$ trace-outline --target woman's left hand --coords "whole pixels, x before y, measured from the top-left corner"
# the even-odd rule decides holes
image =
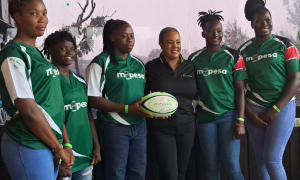
[[[96,165],[97,164],[102,160],[100,151],[100,147],[98,148],[94,148],[92,155],[91,165]]]
[[[277,117],[278,113],[275,109],[271,108],[269,108],[263,115],[259,116],[262,120],[263,121],[267,123],[268,124],[272,123],[275,118]]]
[[[245,132],[245,127],[240,126],[236,125],[234,132],[234,139],[240,139],[245,135],[246,131]]]

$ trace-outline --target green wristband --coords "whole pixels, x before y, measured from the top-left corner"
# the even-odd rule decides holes
[[[72,150],[72,145],[70,143],[66,143],[62,146],[65,147],[70,147]]]
[[[275,110],[279,113],[282,111],[275,105],[272,106],[274,110]]]
[[[244,122],[244,118],[237,118],[237,120]]]
[[[125,105],[125,113],[128,113],[128,105]]]

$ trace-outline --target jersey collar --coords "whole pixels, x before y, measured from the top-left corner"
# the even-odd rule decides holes
[[[209,53],[206,49],[206,47],[203,48],[204,52],[205,52],[211,56],[212,57],[213,57],[221,53],[225,50],[227,46],[226,45],[222,45],[221,49],[220,49],[214,53],[212,54]]]
[[[160,53],[160,59],[162,63],[167,62],[167,61],[164,57],[162,53]],[[180,57],[179,55],[181,63],[185,62],[184,61],[184,60],[181,54],[180,53]]]
[[[257,43],[254,39],[253,37],[252,40],[251,40],[255,46],[259,47],[263,47],[264,46],[274,39],[275,35],[273,34],[271,37],[262,44]]]

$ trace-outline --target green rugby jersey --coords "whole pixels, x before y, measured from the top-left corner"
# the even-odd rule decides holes
[[[63,95],[65,116],[65,124],[68,134],[71,143],[73,147],[73,152],[75,159],[74,164],[72,168],[72,172],[76,172],[86,168],[91,165],[91,161],[93,148],[93,140],[90,127],[88,115],[88,111],[87,104],[88,100],[87,93],[87,88],[84,79],[70,71],[70,80],[63,75],[61,75],[61,86]]]
[[[256,42],[252,39],[243,44],[239,49],[241,53],[245,60],[245,65],[248,71],[249,78],[246,82],[246,88],[247,90],[246,97],[249,102],[253,104],[265,107],[270,107],[276,103],[280,97],[283,91],[286,82],[289,75],[298,71],[299,71],[299,64],[298,53],[297,48],[293,45],[289,39],[283,37],[272,35],[273,36],[261,45]]]
[[[27,98],[34,99],[37,105],[44,115],[58,140],[61,144],[62,140],[62,136],[64,116],[62,96],[59,73],[58,69],[44,58],[42,54],[36,49],[28,45],[15,41],[11,41],[0,51],[0,63],[1,67],[0,78],[0,90],[4,108],[8,114],[7,120],[5,126],[5,132],[13,139],[20,144],[35,149],[45,149],[50,148],[42,142],[35,136],[32,133],[22,119],[13,101],[18,98]]]
[[[115,56],[119,64],[117,67],[110,61],[110,57],[108,53],[104,51],[99,55],[94,58],[87,68],[87,82],[88,88],[87,92],[88,96],[103,97],[113,102],[126,105],[130,105],[144,96],[145,82],[144,76],[145,74],[145,69],[142,61],[135,57],[129,54],[126,60],[119,56]],[[100,119],[107,122],[116,124],[131,125],[139,124],[143,122],[144,118],[139,117],[128,114],[122,113],[110,112],[106,113],[102,112],[97,112]]]
[[[194,53],[189,56],[188,60],[191,60],[195,67],[197,89],[199,98],[199,105],[196,109],[196,115],[198,123],[208,123],[216,121],[229,111],[235,108],[234,82],[241,81],[247,79],[247,75],[245,66],[243,58],[238,51],[225,46],[224,46],[212,55],[204,48]]]

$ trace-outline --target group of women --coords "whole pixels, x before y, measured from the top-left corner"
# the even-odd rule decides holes
[[[86,69],[86,80],[68,69],[75,57],[76,43],[72,35],[65,31],[55,32],[48,36],[44,44],[43,55],[35,46],[36,38],[43,35],[48,22],[46,9],[42,0],[9,0],[9,13],[17,24],[17,36],[0,51],[1,70],[0,75],[0,89],[3,105],[8,114],[1,146],[2,156],[12,179],[45,180],[65,179],[80,180],[92,180],[93,165],[102,160],[105,180],[145,180],[147,160],[147,136],[158,165],[161,180],[184,180],[196,130],[197,129],[205,160],[207,180],[220,180],[220,168],[222,163],[230,180],[244,180],[239,164],[240,140],[247,128],[256,157],[259,180],[285,180],[286,176],[282,163],[283,152],[292,131],[295,118],[295,102],[293,97],[300,84],[300,67],[297,49],[289,39],[272,34],[272,17],[263,0],[247,0],[245,7],[245,14],[255,32],[255,37],[244,43],[237,51],[222,44],[223,29],[221,22],[223,18],[217,11],[200,12],[198,22],[203,31],[202,36],[206,42],[205,47],[191,54],[186,61],[181,55],[181,41],[179,32],[175,28],[167,27],[159,33],[159,42],[162,52],[159,57],[150,61],[144,66],[143,62],[131,54],[135,41],[133,29],[125,20],[107,20],[103,30],[103,52],[94,58]],[[175,96],[179,104],[178,109],[173,115],[156,119],[138,107],[144,95],[151,92],[166,92]],[[98,109],[97,116],[100,123],[96,130],[90,108]],[[194,113],[193,100],[197,105]],[[45,60],[44,55],[51,61]]]

